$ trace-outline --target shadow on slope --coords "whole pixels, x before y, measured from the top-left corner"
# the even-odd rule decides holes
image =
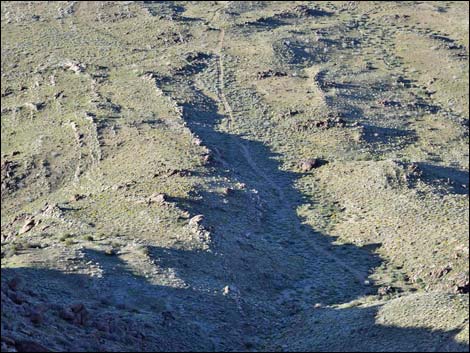
[[[211,274],[209,269],[221,264],[227,281],[240,297],[250,329],[245,333],[253,339],[283,334],[296,327],[298,314],[315,315],[314,307],[316,303],[332,305],[344,303],[374,292],[374,288],[363,281],[375,267],[380,266],[380,258],[368,248],[359,248],[353,245],[338,245],[333,243],[334,238],[310,228],[298,215],[296,210],[304,201],[305,197],[294,186],[299,175],[281,170],[275,154],[265,144],[218,130],[224,116],[219,113],[219,104],[192,83],[193,76],[182,75],[173,80],[163,79],[162,90],[180,103],[183,116],[189,127],[213,153],[214,157],[206,177],[207,184],[196,191],[191,199],[172,199],[193,215],[201,214],[205,216],[203,226],[211,230],[213,242],[212,250],[220,261],[206,263],[203,277]],[[354,346],[344,347],[344,340],[337,342],[338,337],[343,337],[342,318],[356,315],[368,317],[361,331],[381,332],[375,336],[376,345],[367,346],[358,333],[357,349],[377,348],[394,350],[411,349],[417,346],[433,349],[436,340],[430,341],[431,331],[416,329],[384,328],[375,323],[373,309],[342,309],[331,312],[328,320],[329,332],[323,346],[325,350],[341,346],[342,350],[356,350]],[[178,275],[197,283],[198,276],[194,277],[193,265],[203,261],[195,259],[203,254],[182,254],[178,251],[153,248],[152,255],[164,264],[177,265],[179,258],[187,258],[175,268]],[[244,185],[243,189],[225,193],[216,191],[224,185],[222,180],[236,180]],[[304,337],[297,337],[301,342],[314,335],[315,325],[307,327]],[[318,347],[314,341],[311,346]],[[451,337],[454,332],[445,337]]]
[[[87,259],[97,260],[105,269],[103,277],[98,278],[80,274],[67,274],[61,271],[36,268],[2,268],[2,349],[16,347],[20,352],[33,342],[49,350],[110,351],[202,351],[263,350],[265,342],[244,337],[238,324],[240,317],[231,297],[187,288],[174,288],[152,284],[145,279],[125,270],[127,265],[117,257],[110,257],[103,253],[87,249]],[[350,308],[344,309],[322,308],[293,317],[296,325],[289,327],[282,342],[289,345],[290,350],[345,351],[468,351],[468,346],[457,342],[452,338],[459,332],[414,328],[402,328],[377,324],[375,319],[380,306],[365,308]],[[166,249],[155,249],[154,255],[170,266],[181,267],[175,263],[178,257],[189,258],[203,255],[173,251],[164,255]],[[61,311],[78,303],[83,304],[86,312],[85,321],[64,320]],[[9,285],[14,277],[24,283],[13,290]],[[41,312],[41,320],[32,322],[35,312]],[[22,297],[21,303],[10,299]],[[228,337],[237,339],[232,342]]]

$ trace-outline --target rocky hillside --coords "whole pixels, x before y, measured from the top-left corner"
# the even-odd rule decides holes
[[[34,351],[468,351],[469,345],[469,202],[469,8],[467,2],[219,1],[195,2],[151,1],[21,1],[1,2],[1,352]]]

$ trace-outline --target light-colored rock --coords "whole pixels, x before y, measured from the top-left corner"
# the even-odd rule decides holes
[[[203,215],[195,215],[189,222],[189,226],[193,227],[196,226],[201,225],[199,224],[203,221],[204,217]]]
[[[18,235],[21,235],[28,232],[29,231],[36,225],[36,220],[35,222],[34,218],[28,218],[25,223],[21,229],[19,230]]]

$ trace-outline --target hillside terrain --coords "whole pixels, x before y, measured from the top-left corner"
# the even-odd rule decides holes
[[[288,1],[222,1],[188,2],[158,1],[1,1],[1,351],[469,351],[469,4],[461,1]]]

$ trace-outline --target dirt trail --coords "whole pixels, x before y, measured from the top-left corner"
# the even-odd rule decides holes
[[[274,179],[270,177],[258,166],[251,153],[248,146],[240,142],[231,134],[234,143],[240,150],[243,157],[252,170],[274,190],[277,195],[279,207],[278,206],[276,214],[289,213],[295,208],[286,197],[282,187],[277,184]],[[342,261],[339,257],[318,245],[313,242],[301,227],[301,223],[294,219],[293,223],[294,228],[293,231],[295,236],[303,235],[303,240],[306,241],[309,247],[329,260],[334,262],[353,276],[362,284],[366,284],[367,277],[351,266]],[[228,122],[228,128],[230,129],[234,120],[233,110],[230,105],[225,94],[225,88],[224,61],[222,53],[224,45],[225,31],[222,27],[221,29],[216,49],[219,70],[218,75],[219,100],[223,105]],[[312,261],[308,256],[303,256],[308,261]]]
[[[218,89],[219,97],[224,107],[226,114],[227,119],[228,117],[228,128],[230,128],[234,119],[233,111],[225,95],[224,89],[225,85],[224,67],[223,58],[223,52],[222,54],[225,34],[225,30],[222,28],[220,32],[218,43],[216,51],[217,51],[219,72],[218,83]]]

